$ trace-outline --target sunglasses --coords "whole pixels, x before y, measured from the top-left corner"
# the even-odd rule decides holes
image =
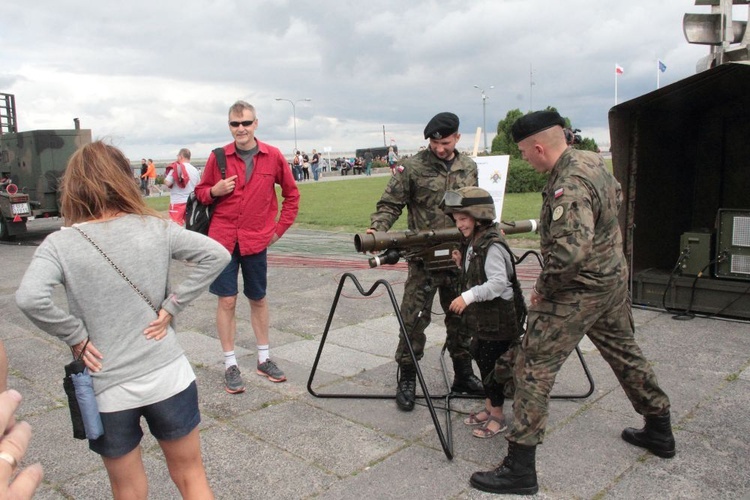
[[[241,124],[244,127],[248,127],[252,125],[253,124],[255,120],[247,120],[245,121],[231,121],[230,120],[229,125],[234,128],[238,128]]]

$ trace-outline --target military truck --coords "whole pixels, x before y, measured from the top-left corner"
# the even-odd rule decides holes
[[[0,93],[0,240],[9,240],[27,231],[27,221],[31,218],[60,216],[58,185],[71,155],[80,147],[91,142],[91,130],[80,128],[79,120],[74,118],[74,129],[18,131],[15,101],[15,95]]]

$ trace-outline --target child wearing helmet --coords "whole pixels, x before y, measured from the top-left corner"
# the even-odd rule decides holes
[[[476,187],[464,187],[454,191],[447,191],[439,207],[452,218],[463,237],[461,249],[453,252],[452,257],[461,270],[461,293],[450,305],[451,311],[462,316],[465,326],[472,334],[470,351],[480,370],[486,396],[484,408],[476,413],[471,413],[464,421],[465,425],[477,427],[471,433],[478,438],[491,438],[507,429],[504,419],[503,410],[504,397],[503,386],[490,382],[496,361],[522,333],[519,327],[513,295],[522,293],[516,278],[513,258],[499,227],[494,221],[496,215],[492,197],[486,190]]]

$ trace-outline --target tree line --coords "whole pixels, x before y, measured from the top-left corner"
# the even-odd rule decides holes
[[[508,178],[506,184],[506,192],[510,193],[529,192],[537,192],[542,190],[546,183],[547,176],[536,172],[528,163],[521,159],[521,155],[517,145],[512,139],[511,128],[514,122],[525,114],[519,108],[508,111],[504,119],[499,121],[497,127],[497,134],[492,142],[490,155],[510,155]],[[599,152],[599,147],[594,139],[577,135],[576,130],[568,117],[563,117],[569,134],[573,134],[576,139],[568,142],[573,147],[577,149]],[[549,106],[545,110],[552,111],[557,111],[555,107]]]

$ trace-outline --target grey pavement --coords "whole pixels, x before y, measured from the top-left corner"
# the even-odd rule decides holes
[[[400,412],[392,399],[330,399],[313,397],[307,390],[308,378],[326,326],[337,287],[344,273],[352,273],[367,291],[379,279],[388,280],[400,302],[406,272],[404,267],[368,269],[365,257],[354,253],[351,235],[293,229],[269,251],[269,299],[271,310],[271,354],[290,380],[276,385],[254,374],[256,355],[246,300],[238,306],[238,353],[248,390],[242,395],[228,395],[223,389],[223,362],[214,324],[215,298],[206,292],[177,319],[178,335],[196,372],[203,420],[200,427],[203,453],[209,479],[218,499],[291,498],[347,499],[352,498],[432,498],[473,499],[493,497],[470,488],[468,478],[473,471],[493,469],[506,453],[506,441],[500,437],[484,440],[473,438],[458,411],[451,412],[453,460],[446,458],[426,406],[419,406],[411,413]],[[744,323],[702,318],[678,322],[668,313],[635,309],[637,338],[671,399],[678,450],[676,458],[666,461],[625,443],[619,436],[623,427],[642,425],[607,365],[587,340],[580,345],[595,382],[594,394],[583,400],[551,400],[548,433],[538,452],[539,498],[562,499],[750,498],[750,369],[750,328]],[[35,432],[25,463],[42,462],[46,478],[36,499],[98,499],[111,497],[103,462],[81,441],[73,440],[61,381],[64,364],[69,361],[68,347],[36,329],[15,307],[14,292],[39,240],[60,225],[55,219],[31,223],[36,231],[12,244],[0,244],[2,271],[0,337],[5,343],[10,361],[9,386],[25,395],[18,417],[31,423]],[[365,299],[349,280],[344,284],[312,386],[316,393],[393,395],[397,369],[392,357],[397,341],[397,322],[384,286]],[[178,498],[157,443],[146,431],[142,449],[150,484],[150,499]],[[437,313],[428,331],[428,345],[421,366],[431,394],[446,393],[439,359],[445,332]],[[571,357],[558,377],[555,394],[585,393],[589,387],[577,358]],[[452,409],[465,412],[477,409],[480,401],[452,399]],[[527,288],[538,269],[527,263],[520,271]],[[183,264],[174,263],[173,275],[176,281],[187,271]],[[444,412],[438,411],[440,425],[445,431]],[[54,298],[65,301],[61,290]]]

